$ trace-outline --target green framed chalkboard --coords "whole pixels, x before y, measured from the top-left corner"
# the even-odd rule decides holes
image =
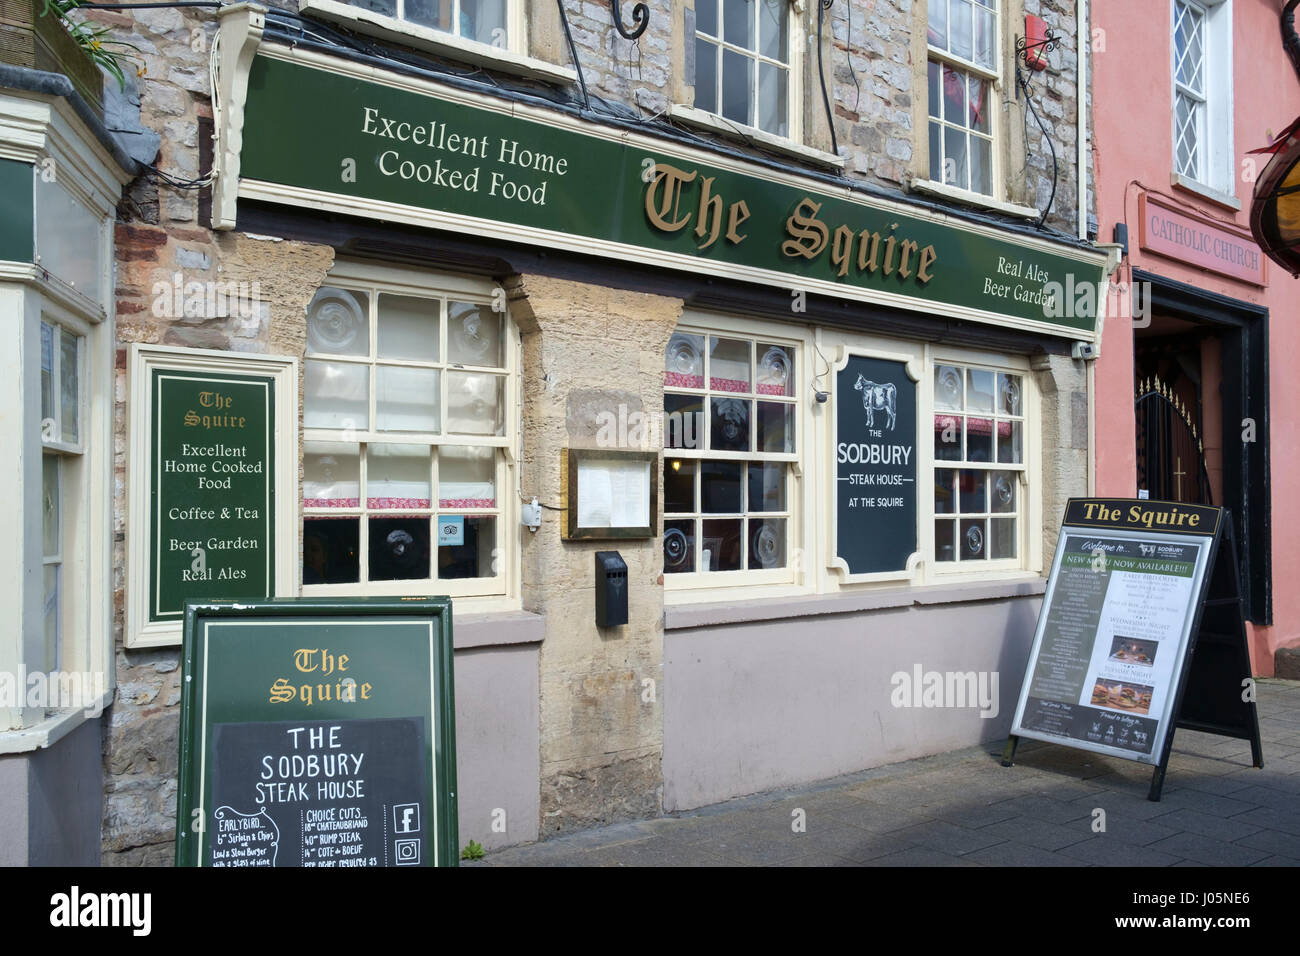
[[[255,602],[187,603],[185,615],[176,852],[177,866],[250,867],[458,866],[458,841],[452,623],[451,601],[440,597],[304,599]]]

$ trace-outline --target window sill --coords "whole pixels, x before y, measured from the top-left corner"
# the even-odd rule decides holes
[[[1214,203],[1234,211],[1240,211],[1242,207],[1240,200],[1235,197],[1177,173],[1171,173],[1171,186],[1189,192]]]
[[[691,126],[704,129],[734,138],[740,138],[770,150],[828,167],[842,169],[846,161],[837,155],[803,145],[758,129],[733,122],[699,109],[674,103],[670,109],[670,117]]]
[[[735,602],[669,606],[664,608],[664,630],[674,630],[860,612],[904,607],[974,602],[1041,595],[1046,589],[1046,579],[1038,575],[1020,574],[1003,580],[910,587],[906,586],[857,592],[754,600],[745,600],[738,595]]]
[[[337,0],[298,0],[299,13],[314,15],[370,36],[395,42],[457,60],[495,69],[526,78],[566,85],[576,83],[577,74],[575,70],[502,48],[496,47],[354,7]]]
[[[492,613],[456,613],[453,600],[453,644],[456,651],[476,648],[526,644],[541,644],[545,635],[545,615],[522,611],[515,611]]]
[[[911,182],[909,187],[911,191],[996,211],[1009,215],[1029,219],[1038,219],[1041,215],[1040,211],[1032,207],[996,200],[992,197],[925,179],[916,179]]]
[[[57,712],[29,727],[18,730],[0,732],[0,755],[28,753],[51,747],[83,724],[87,720],[98,719],[112,700],[114,691],[108,690],[98,701],[95,709],[74,709]]]

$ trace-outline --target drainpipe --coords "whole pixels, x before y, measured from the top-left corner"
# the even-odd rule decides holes
[[[1087,167],[1087,97],[1089,80],[1088,55],[1090,48],[1090,34],[1088,12],[1088,0],[1076,0],[1077,122],[1076,136],[1077,152],[1077,204],[1078,238],[1087,242],[1088,202]],[[1095,361],[1085,362],[1086,373],[1087,415],[1087,494],[1091,497],[1096,495],[1096,390]],[[1098,302],[1098,324],[1104,321],[1104,309]]]

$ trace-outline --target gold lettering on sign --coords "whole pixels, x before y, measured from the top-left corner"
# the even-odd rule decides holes
[[[348,654],[335,654],[326,648],[299,648],[292,653],[293,667],[301,673],[315,673],[321,677],[334,675],[332,680],[317,683],[295,684],[283,677],[277,678],[269,688],[268,702],[273,704],[297,701],[308,707],[320,702],[334,701],[344,703],[352,703],[358,700],[370,700],[374,688],[370,682],[359,682],[350,676],[344,676],[349,668],[350,659]]]
[[[828,241],[830,233],[828,227],[815,217],[821,209],[821,205],[806,197],[800,201],[786,223],[786,230],[793,238],[783,243],[781,248],[784,255],[789,257],[800,256],[810,259],[814,258],[822,252]]]
[[[684,219],[676,220],[682,186],[695,180],[697,171],[688,172],[662,162],[655,165],[655,175],[646,193],[645,204],[646,215],[655,227],[666,232],[677,232],[688,225],[691,219],[689,212]]]

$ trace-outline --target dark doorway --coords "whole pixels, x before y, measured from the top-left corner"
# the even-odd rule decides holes
[[[1192,502],[1202,495],[1231,511],[1239,542],[1239,559],[1247,619],[1259,625],[1272,624],[1268,374],[1268,309],[1134,269],[1133,282],[1150,289],[1150,325],[1134,329],[1135,382],[1134,386],[1139,488],[1148,488],[1150,496]]]

